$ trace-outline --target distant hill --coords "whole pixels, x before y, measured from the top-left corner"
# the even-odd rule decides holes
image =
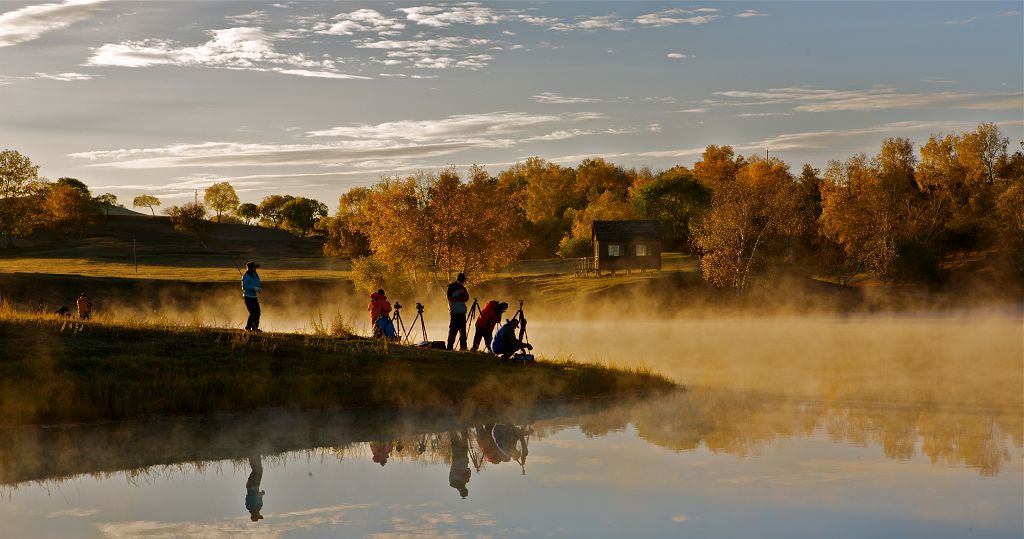
[[[0,249],[0,256],[65,257],[103,259],[122,258],[126,252],[131,252],[133,239],[140,256],[181,256],[219,254],[227,253],[244,257],[304,258],[322,256],[322,243],[314,239],[303,239],[286,231],[251,225],[211,223],[209,239],[205,247],[193,236],[174,229],[168,217],[162,216],[153,217],[122,208],[115,208],[121,211],[99,219],[87,229],[82,238],[62,237],[51,232],[39,232],[15,252],[7,253]]]
[[[145,217],[149,217],[149,215],[140,212],[134,211],[122,206],[114,206],[104,210],[107,213],[111,216],[126,216]]]

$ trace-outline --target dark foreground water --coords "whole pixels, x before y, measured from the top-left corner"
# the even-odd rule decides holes
[[[976,407],[970,409],[902,404],[834,404],[738,391],[695,388],[683,394],[579,410],[539,410],[509,421],[499,418],[466,422],[439,419],[327,415],[309,416],[271,414],[54,429],[5,429],[0,432],[0,538],[352,537],[974,537],[1022,537],[1021,410]]]

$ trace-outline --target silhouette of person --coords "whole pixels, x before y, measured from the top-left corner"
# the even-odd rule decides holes
[[[469,453],[468,432],[464,431],[453,431],[449,432],[449,436],[451,445],[451,465],[449,475],[449,484],[459,492],[461,498],[465,499],[468,495],[468,490],[467,485],[470,479],[472,473],[469,465]]]
[[[246,482],[245,508],[250,514],[251,521],[255,522],[265,517],[260,514],[263,507],[263,497],[266,491],[260,490],[260,486],[262,479],[263,471],[261,455],[249,457],[249,463],[251,471]]]
[[[385,466],[387,462],[393,447],[391,441],[376,441],[368,443],[373,456],[372,458],[373,462],[379,463],[382,467]]]

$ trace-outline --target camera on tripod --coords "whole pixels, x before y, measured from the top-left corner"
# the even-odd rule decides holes
[[[402,308],[402,306],[397,300],[394,305],[394,309],[397,310]]]
[[[424,310],[424,306],[421,303],[417,302],[415,306],[418,314],[423,314]]]

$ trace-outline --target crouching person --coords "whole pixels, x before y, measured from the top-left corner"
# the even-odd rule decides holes
[[[494,338],[492,345],[492,349],[493,353],[505,361],[509,361],[515,353],[521,350],[532,350],[532,345],[523,342],[517,337],[516,333],[519,328],[519,319],[513,318],[500,328]]]
[[[388,300],[383,289],[379,289],[378,291],[370,295],[370,301],[367,309],[370,314],[371,327],[373,328],[373,336],[377,338],[385,337],[385,331],[390,321],[388,317],[392,310],[392,306]]]

